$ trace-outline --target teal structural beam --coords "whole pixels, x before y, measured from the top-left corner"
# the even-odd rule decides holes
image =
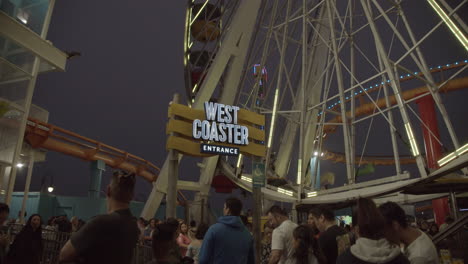
[[[89,188],[88,193],[88,197],[93,198],[99,198],[100,196],[101,186],[102,176],[102,172],[105,171],[105,162],[101,160],[91,161],[91,174]]]

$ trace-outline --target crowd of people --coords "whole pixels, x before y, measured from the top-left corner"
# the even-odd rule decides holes
[[[107,214],[94,217],[87,223],[74,217],[70,221],[64,216],[52,217],[47,223],[46,229],[70,233],[70,238],[60,250],[59,263],[102,263],[125,264],[132,263],[135,245],[150,246],[153,254],[152,264],[198,263],[202,264],[217,263],[255,263],[254,239],[251,233],[251,226],[246,217],[241,217],[242,203],[238,198],[228,198],[224,205],[224,215],[218,219],[217,223],[211,226],[193,221],[188,224],[181,219],[169,218],[164,221],[156,219],[147,220],[133,217],[128,206],[134,194],[135,177],[133,174],[115,173],[106,191],[107,199]],[[272,206],[267,213],[268,220],[263,227],[262,248],[260,258],[262,264],[327,264],[332,263],[343,264],[347,263],[358,264],[379,263],[394,264],[405,263],[418,264],[422,263],[435,264],[440,262],[437,251],[429,236],[437,231],[422,221],[419,229],[409,222],[403,209],[395,203],[388,202],[377,207],[371,199],[359,198],[353,212],[352,225],[344,225],[338,222],[332,210],[325,206],[314,207],[309,213],[307,223],[299,225],[290,220],[286,210],[276,205]],[[39,264],[44,246],[41,215],[33,214],[28,219],[25,225],[17,235],[13,241],[9,241],[5,232],[0,233],[0,263],[24,264]],[[3,224],[8,219],[9,209],[6,204],[0,204],[0,220]]]

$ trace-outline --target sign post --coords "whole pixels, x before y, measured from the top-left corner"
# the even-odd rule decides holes
[[[257,158],[257,160],[254,159],[252,169],[253,183],[253,187],[259,187],[257,188],[265,187],[265,164],[261,163],[261,158],[259,163]]]
[[[178,151],[170,147],[169,152],[168,185],[166,196],[166,218],[172,217],[176,217],[177,195],[178,168],[178,161],[179,163],[178,155]],[[179,94],[175,94],[171,103],[172,104],[177,104],[179,101]],[[175,115],[171,115],[170,118],[172,120],[176,120]],[[170,136],[176,136],[174,132],[170,132]]]
[[[254,156],[252,158],[252,170],[253,184],[252,193],[254,205],[252,218],[253,232],[255,249],[256,263],[260,263],[261,249],[262,249],[261,240],[261,227],[262,205],[262,195],[261,188],[265,186],[265,164],[262,163],[262,157]]]
[[[167,198],[168,202],[167,216],[176,215],[169,208],[175,208],[178,159],[177,154],[180,153],[186,155],[198,157],[207,157],[215,155],[232,156],[237,156],[241,154],[251,157],[254,167],[253,179],[254,183],[253,190],[253,197],[255,205],[253,209],[253,223],[257,263],[259,264],[261,248],[261,228],[260,224],[262,212],[262,197],[261,188],[265,186],[265,166],[263,161],[265,154],[265,133],[264,128],[266,119],[263,115],[234,106],[211,102],[204,102],[204,111],[200,109],[193,109],[187,106],[178,104],[178,98],[175,97],[169,108],[169,121],[166,127],[166,132],[169,136],[166,145],[171,155]],[[202,215],[207,213],[202,210]]]

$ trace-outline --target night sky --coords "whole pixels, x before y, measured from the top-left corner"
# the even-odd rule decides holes
[[[52,18],[48,38],[57,48],[68,51],[80,51],[82,56],[68,61],[66,72],[56,72],[39,75],[33,99],[33,103],[49,111],[49,123],[53,124],[126,151],[148,160],[161,167],[166,157],[164,130],[167,118],[167,105],[176,91],[184,97],[183,58],[183,41],[186,1],[119,1],[111,5],[104,1],[57,1]],[[47,152],[47,162],[36,163],[30,191],[39,191],[43,177],[48,184],[52,178],[57,195],[83,196],[87,194],[89,179],[89,163],[78,159],[53,152]],[[466,54],[461,48],[456,51],[433,50],[435,56],[427,56],[429,66],[439,63],[443,64],[465,59]],[[181,165],[181,179],[197,180],[199,173],[193,162],[184,159]],[[136,200],[145,201],[151,190],[151,185],[140,178],[137,185]],[[447,110],[455,116],[454,123],[461,125],[465,111],[460,107],[451,107]],[[15,190],[23,190],[26,170],[24,169],[18,174]],[[425,7],[417,12],[426,12],[432,23],[438,23],[438,19],[430,8]],[[463,96],[467,96],[467,90],[460,93],[456,103],[461,105]],[[103,178],[102,188],[108,183],[110,167]],[[466,140],[466,129],[458,138]]]
[[[183,38],[186,1],[143,1],[139,3],[132,1],[119,1],[111,5],[104,1],[57,1],[52,18],[48,38],[57,48],[68,51],[73,50],[81,52],[82,56],[68,61],[66,72],[57,72],[39,75],[33,99],[33,103],[50,111],[49,123],[53,124],[126,151],[144,158],[159,166],[163,163],[166,155],[164,131],[167,114],[167,105],[175,92],[183,93],[184,86],[183,73]],[[58,194],[86,196],[89,179],[89,163],[53,152],[47,152],[47,163],[36,163],[31,186],[31,191],[39,190],[42,176],[52,177]],[[151,189],[151,185],[140,179],[137,186],[136,199],[145,200]],[[24,188],[25,173],[20,173],[17,178],[16,191]],[[107,177],[103,181],[103,187],[108,181]]]

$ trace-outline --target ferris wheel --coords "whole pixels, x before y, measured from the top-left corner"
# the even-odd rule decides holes
[[[465,1],[452,7],[443,0],[411,1],[388,1],[364,0],[343,1],[329,0],[253,0],[245,1],[188,1],[184,48],[184,61],[187,104],[200,109],[204,101],[213,100],[227,104],[234,104],[266,115],[266,157],[268,184],[262,191],[270,199],[308,203],[318,203],[338,201],[360,196],[375,196],[397,191],[409,185],[461,169],[465,176],[468,158],[467,131],[459,124],[452,121],[450,105],[459,103],[468,85],[467,26],[457,13],[464,7]],[[220,169],[241,187],[249,190],[251,182],[249,157],[223,158],[215,157],[204,159],[199,183],[206,194],[216,168]]]
[[[314,197],[321,189],[342,185],[341,189],[353,189],[353,185],[368,186],[416,177],[425,178],[449,159],[443,159],[444,155],[462,156],[467,146],[461,140],[446,108],[446,102],[451,99],[447,92],[464,89],[467,85],[466,72],[466,26],[456,13],[464,4],[451,8],[445,1],[430,1],[418,3],[418,7],[424,6],[435,17],[442,17],[432,25],[421,26],[422,21],[415,19],[415,10],[410,1],[383,2],[375,1],[282,1],[189,1],[186,37],[186,83],[188,95],[193,104],[201,87],[212,85],[207,77],[216,57],[230,55],[220,49],[226,42],[229,31],[235,29],[233,22],[247,10],[258,8],[250,45],[243,52],[246,60],[239,71],[237,86],[226,82],[227,75],[232,75],[233,65],[228,62],[218,79],[209,99],[220,100],[226,86],[236,91],[234,101],[238,105],[268,115],[269,123],[265,129],[268,136],[266,161],[269,165],[271,178],[290,179],[289,193],[303,192],[297,187],[302,186],[306,196]],[[428,44],[445,35],[445,56],[431,62],[441,63],[440,59],[451,60],[447,65],[430,64],[426,57],[434,57]],[[230,164],[248,163],[243,160],[230,160]],[[363,179],[371,181],[362,184]]]

